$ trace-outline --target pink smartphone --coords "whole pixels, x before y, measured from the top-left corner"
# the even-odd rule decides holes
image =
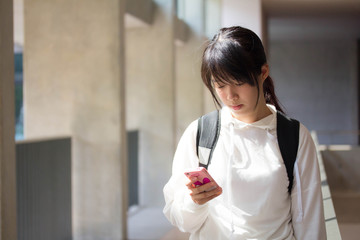
[[[215,182],[216,184],[217,185],[207,191],[210,191],[217,188],[218,186],[216,182],[215,181],[204,167],[199,167],[185,172],[184,174],[190,179],[192,177],[196,177],[199,179],[193,184],[195,188],[196,187],[197,187],[210,182]]]

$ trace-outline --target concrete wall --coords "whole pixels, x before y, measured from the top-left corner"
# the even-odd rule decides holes
[[[126,85],[127,129],[132,130],[139,129],[139,181],[140,185],[139,200],[141,206],[163,206],[163,198],[162,189],[169,176],[168,172],[171,167],[172,159],[175,146],[175,74],[174,17],[174,1],[170,0],[157,0],[155,10],[153,22],[149,27],[143,28],[136,28],[126,29]]]
[[[24,79],[25,139],[64,135],[73,136],[72,170],[73,239],[126,239],[126,154],[124,104],[124,70],[123,51],[124,25],[123,21],[125,8],[123,0],[103,1],[49,1],[38,0],[30,2],[26,1],[24,7],[25,13]]]
[[[13,36],[13,6],[11,0],[5,0],[0,2],[0,240],[17,239],[16,228],[16,191],[15,168],[15,119],[14,76],[14,55],[13,51],[14,47]]]
[[[139,190],[140,205],[151,207],[155,206],[162,207],[164,203],[162,189],[170,177],[173,155],[178,141],[186,127],[193,121],[206,112],[214,109],[214,105],[201,80],[200,71],[201,58],[205,41],[204,0],[188,0],[182,2],[183,15],[179,16],[186,25],[187,30],[183,39],[177,41],[175,32],[182,30],[177,28],[174,9],[174,1],[154,1],[156,5],[152,24],[146,27],[126,28],[126,78],[127,130],[139,130]]]
[[[176,83],[175,87],[176,91],[176,142],[177,142],[188,125],[204,113],[203,98],[204,98],[203,89],[203,85],[200,72],[202,53],[204,49],[205,38],[204,35],[204,15],[203,0],[189,0],[184,1],[185,15],[181,18],[188,25],[188,39],[181,45],[176,47],[176,55],[175,59],[176,69]]]
[[[270,74],[274,79],[278,96],[280,100],[283,104],[288,114],[298,119],[311,130],[317,131],[320,144],[357,144],[357,137],[355,133],[357,129],[357,107],[359,103],[357,102],[356,57],[356,41],[344,39],[342,40],[288,40],[273,40],[270,44],[270,53],[269,57],[270,67]]]

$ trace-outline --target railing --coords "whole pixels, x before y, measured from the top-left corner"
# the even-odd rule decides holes
[[[20,141],[16,143],[17,163],[17,195],[18,217],[18,239],[32,240],[51,239],[71,239],[71,227],[72,223],[71,216],[71,138],[67,138],[42,140],[36,141]],[[313,131],[312,136],[317,147],[321,176],[327,236],[328,240],[337,240],[341,239],[340,232],[329,187],[319,144],[318,143],[316,133]]]
[[[316,134],[317,138],[321,144],[332,145],[346,144],[351,145],[358,145],[360,142],[360,131],[358,130],[316,130]]]
[[[324,164],[320,150],[320,149],[316,132],[313,131],[311,134],[315,143],[317,151],[318,158],[320,169],[321,178],[322,184],[322,192],[324,208],[324,211],[326,227],[327,239],[330,240],[340,240],[342,239],[340,233],[339,227],[332,199],[329,186],[328,184],[327,177],[325,170]]]

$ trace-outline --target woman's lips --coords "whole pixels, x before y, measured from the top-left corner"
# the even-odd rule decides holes
[[[243,104],[241,104],[236,106],[232,106],[230,107],[234,110],[240,110],[242,108]]]

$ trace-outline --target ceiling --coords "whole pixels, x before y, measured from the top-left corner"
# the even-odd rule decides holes
[[[265,12],[269,17],[277,17],[300,16],[347,16],[355,16],[360,17],[360,0],[262,0]]]
[[[360,39],[360,0],[263,0],[264,12],[268,19],[269,35],[269,40],[286,39],[296,40],[313,39]]]

